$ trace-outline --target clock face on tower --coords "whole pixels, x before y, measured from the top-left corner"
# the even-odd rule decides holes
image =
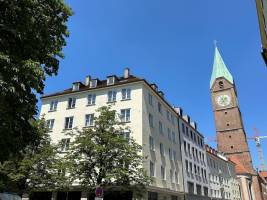
[[[231,103],[231,99],[230,96],[229,96],[225,94],[223,95],[221,95],[217,97],[217,104],[220,106],[226,106],[230,104]]]

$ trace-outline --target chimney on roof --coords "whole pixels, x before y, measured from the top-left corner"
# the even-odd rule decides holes
[[[158,90],[158,86],[154,83],[150,85],[152,86],[151,87],[157,92]]]
[[[164,93],[162,91],[158,91],[158,93],[163,99],[164,97]]]
[[[127,66],[124,70],[124,77],[125,79],[129,78],[130,74],[130,70]]]
[[[91,76],[89,74],[87,77],[86,75],[85,82],[85,86],[89,86],[91,80]]]

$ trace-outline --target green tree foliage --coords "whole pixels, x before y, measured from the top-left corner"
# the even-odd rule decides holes
[[[0,191],[11,191],[16,193],[21,194],[25,192],[38,191],[47,191],[51,190],[60,189],[66,187],[68,182],[68,178],[62,173],[58,173],[64,169],[66,163],[62,161],[62,157],[58,153],[58,146],[51,143],[50,137],[47,133],[47,129],[44,120],[38,120],[33,122],[33,126],[37,128],[38,138],[33,144],[26,146],[19,156],[11,158],[7,161],[0,163]]]
[[[80,180],[80,184],[86,189],[91,188],[95,188],[98,184],[106,188],[114,188],[122,186],[125,189],[129,190],[142,191],[151,181],[150,177],[147,176],[145,171],[142,166],[145,158],[142,154],[142,146],[136,143],[136,141],[132,138],[124,138],[122,132],[130,132],[129,128],[120,123],[115,111],[109,109],[111,107],[102,107],[97,110],[99,115],[94,118],[94,126],[86,128],[82,130],[74,130],[69,134],[75,138],[73,142],[71,143],[69,152],[66,156],[66,160],[71,163],[69,171],[74,180]]]
[[[37,111],[36,103],[37,103],[36,93],[42,94],[46,75],[51,76],[57,74],[59,65],[59,59],[63,57],[62,49],[66,44],[65,38],[69,35],[66,24],[68,19],[72,14],[71,10],[64,2],[64,0],[0,0],[0,95],[0,144],[1,148],[0,155],[0,162],[12,157],[26,147],[29,143],[33,143],[37,139],[37,131],[31,122]]]

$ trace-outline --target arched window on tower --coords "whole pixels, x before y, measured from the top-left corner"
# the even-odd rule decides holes
[[[223,89],[224,88],[224,84],[223,81],[219,81],[219,85],[220,89]]]

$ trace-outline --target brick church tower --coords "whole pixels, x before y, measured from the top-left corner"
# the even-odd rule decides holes
[[[248,194],[243,194],[243,195],[243,199],[254,200],[260,200],[262,199],[260,194],[256,194],[260,192],[259,184],[257,180],[257,174],[253,167],[252,160],[247,141],[239,105],[238,102],[237,93],[233,77],[227,68],[223,60],[217,47],[216,46],[215,52],[212,75],[210,83],[210,89],[211,93],[214,116],[215,120],[218,150],[225,153],[225,155],[231,159],[238,161],[240,166],[244,170],[238,172],[240,176],[244,175],[245,177],[244,182],[246,182],[246,188],[242,188],[242,193],[250,193]],[[244,196],[249,196],[246,199]]]

